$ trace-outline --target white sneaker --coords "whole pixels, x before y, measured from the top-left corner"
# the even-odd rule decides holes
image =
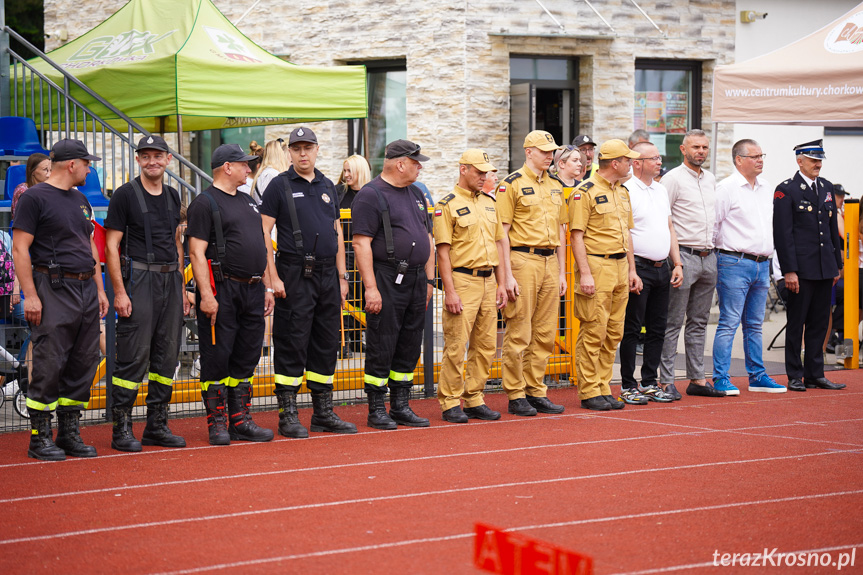
[[[190,368],[190,377],[194,379],[200,377],[200,358],[196,358]]]

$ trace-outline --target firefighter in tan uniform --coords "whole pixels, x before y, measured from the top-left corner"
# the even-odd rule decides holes
[[[547,174],[555,150],[559,148],[551,134],[538,130],[529,133],[524,140],[525,163],[522,168],[506,177],[496,193],[498,214],[504,228],[503,253],[507,298],[507,304],[503,311],[506,327],[502,353],[503,363],[503,387],[509,398],[508,413],[523,416],[532,416],[538,413],[563,413],[564,407],[550,402],[546,397],[547,388],[543,381],[548,358],[552,354],[558,321],[559,300],[566,290],[565,271],[565,239],[567,216],[561,183]]]
[[[574,310],[580,325],[575,351],[579,392],[582,408],[600,411],[623,408],[625,404],[614,399],[609,388],[616,349],[622,337],[629,290],[640,293],[641,281],[636,274],[630,231],[634,225],[629,197],[626,189],[618,182],[629,174],[631,159],[640,157],[638,153],[630,150],[622,140],[614,139],[602,144],[599,151],[599,168],[593,175],[574,190],[569,199],[569,222],[572,250],[577,269],[574,276],[575,290]]]
[[[495,199],[481,191],[488,173],[497,170],[489,162],[488,154],[478,149],[468,149],[460,158],[458,186],[437,204],[434,213],[434,236],[437,247],[438,266],[445,293],[445,308],[443,312],[444,348],[438,390],[443,420],[454,423],[466,423],[469,419],[498,420],[501,414],[484,405],[482,391],[488,378],[496,349],[497,310],[506,304],[503,267],[499,265],[503,248],[503,228],[496,211]],[[466,345],[468,345],[466,373],[462,382]],[[462,398],[466,404],[464,410],[459,406]]]

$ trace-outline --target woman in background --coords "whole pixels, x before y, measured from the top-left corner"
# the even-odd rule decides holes
[[[262,152],[263,156],[261,163],[260,168],[256,174],[251,187],[252,191],[251,196],[259,203],[266,188],[272,179],[279,174],[287,170],[290,166],[290,161],[283,145],[283,141],[279,139],[268,142],[264,147]]]
[[[13,220],[17,203],[22,193],[30,187],[47,180],[51,173],[51,161],[45,154],[39,153],[34,153],[27,159],[25,181],[20,184],[15,188],[12,200],[11,209]]]
[[[568,145],[561,148],[555,152],[552,166],[549,171],[552,177],[559,181],[562,185],[565,199],[568,199],[573,189],[580,183],[580,179],[584,172],[584,166],[586,162],[586,156],[575,146]]]

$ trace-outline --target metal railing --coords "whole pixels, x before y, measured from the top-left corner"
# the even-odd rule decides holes
[[[33,119],[39,132],[42,145],[48,150],[56,140],[66,138],[81,139],[91,152],[102,157],[101,187],[106,198],[112,190],[136,176],[134,155],[137,139],[150,133],[68,72],[6,25],[2,30],[21,43],[36,56],[63,76],[63,86],[59,85],[37,69],[23,57],[8,47],[11,65],[10,113],[14,115]],[[174,161],[179,170],[167,169],[168,183],[179,189],[185,205],[201,191],[205,183],[213,182],[209,175],[184,157],[172,150]],[[118,129],[100,117],[87,106],[70,94],[73,85],[82,90],[117,117],[113,122],[122,125],[122,129]],[[191,183],[184,177],[187,169]]]

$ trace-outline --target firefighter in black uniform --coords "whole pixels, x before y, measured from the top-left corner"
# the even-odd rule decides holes
[[[112,195],[105,221],[106,233],[106,267],[115,292],[114,307],[117,312],[116,366],[112,379],[112,411],[113,423],[112,448],[121,451],[136,452],[142,450],[142,444],[169,447],[186,447],[185,439],[172,434],[167,425],[167,407],[171,400],[173,379],[179,351],[184,313],[188,313],[189,303],[184,296],[182,236],[177,232],[180,221],[180,199],[177,190],[162,183],[162,177],[173,156],[163,138],[153,135],[142,137],[138,144],[136,159],[142,175],[119,187]],[[140,443],[132,433],[131,412],[148,366],[147,421]]]
[[[92,208],[82,193],[73,187],[83,185],[88,174],[90,162],[101,158],[89,154],[82,141],[67,139],[56,142],[51,151],[52,173],[48,180],[30,188],[19,200],[13,228],[13,257],[24,298],[25,317],[32,329],[33,367],[26,401],[32,428],[27,456],[42,460],[64,460],[66,456],[95,457],[97,453],[94,447],[84,444],[79,433],[79,419],[90,398],[90,389],[99,361],[99,318],[105,316],[108,306],[96,249],[93,239]],[[58,432],[55,445],[51,429],[51,412],[57,410]]]
[[[248,161],[255,157],[244,154],[238,144],[225,144],[217,148],[212,154],[213,184],[190,203],[188,210],[188,228],[190,259],[197,287],[196,298],[201,367],[200,378],[209,431],[209,442],[213,445],[228,445],[230,440],[269,441],[274,437],[272,430],[260,428],[252,419],[250,413],[253,373],[260,359],[265,329],[265,315],[272,313],[274,302],[270,280],[266,277],[268,236],[263,236],[261,219],[257,204],[249,195],[237,190],[250,172]],[[226,430],[226,402],[229,422]]]
[[[340,314],[348,289],[344,244],[337,195],[333,183],[315,167],[319,147],[313,130],[303,127],[292,131],[289,138],[289,151],[293,165],[271,181],[264,194],[261,205],[264,236],[270,237],[273,226],[277,225],[278,261],[274,264],[271,241],[267,246],[269,271],[277,299],[273,325],[273,338],[275,353],[275,392],[279,406],[279,433],[285,437],[308,438],[308,430],[299,423],[296,399],[305,372],[306,383],[312,395],[313,411],[310,430],[317,432],[357,433],[356,425],[341,420],[333,411],[333,381],[340,342]]]
[[[794,176],[778,185],[774,195],[773,233],[780,266],[788,291],[785,360],[789,391],[804,391],[808,388],[841,389],[846,385],[831,382],[825,378],[822,347],[827,333],[831,302],[831,288],[839,278],[839,271],[842,267],[842,241],[838,232],[838,212],[831,183],[818,176],[825,156],[821,139],[798,145],[794,149],[799,170]],[[801,362],[801,341],[805,336],[805,356]]]
[[[429,419],[417,417],[409,405],[413,374],[421,351],[426,306],[431,297],[434,283],[434,248],[429,227],[428,207],[420,189],[413,185],[428,157],[420,153],[421,147],[407,140],[397,140],[387,145],[382,173],[362,188],[354,201],[352,211],[353,235],[352,240],[357,264],[365,289],[366,333],[365,390],[369,399],[368,426],[379,429],[395,429],[397,424],[419,427],[430,426]],[[390,413],[386,411],[384,401],[387,385],[392,393]]]

